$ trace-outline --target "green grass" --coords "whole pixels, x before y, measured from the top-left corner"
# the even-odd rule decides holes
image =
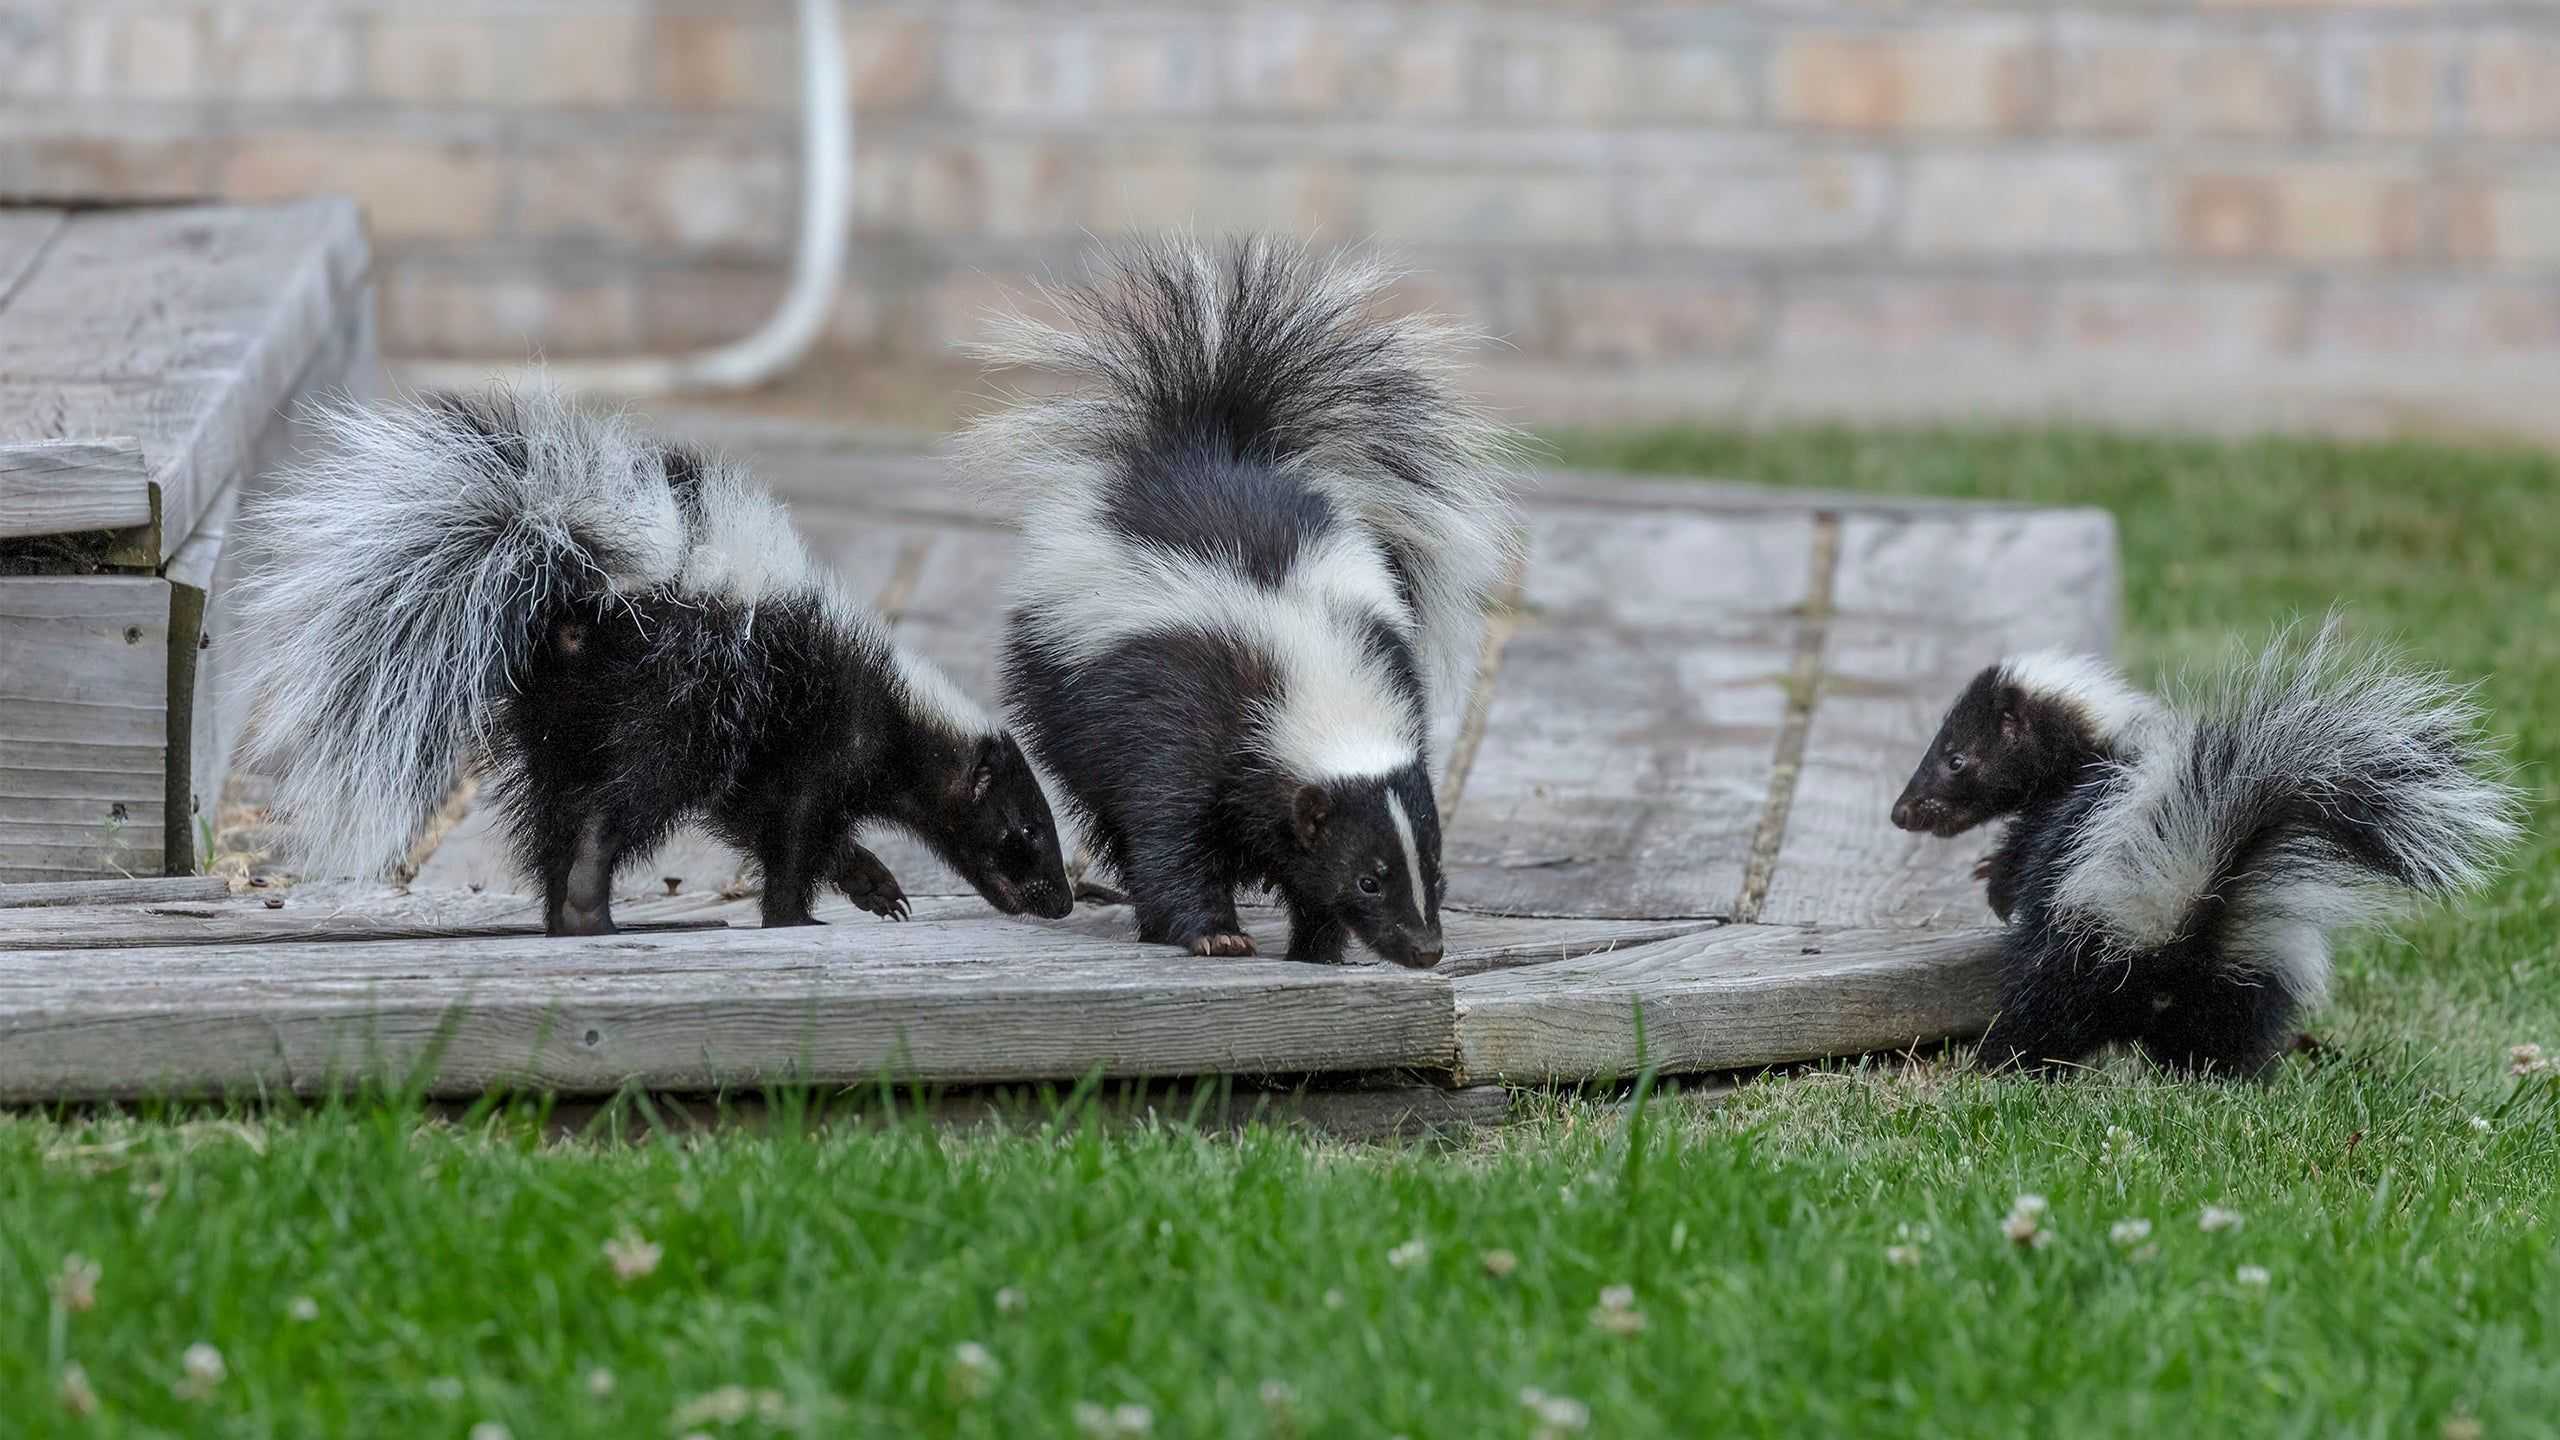
[[[1751,1085],[1727,1102],[1560,1100],[1529,1125],[1447,1147],[1348,1149],[1268,1134],[1202,1139],[1173,1124],[1124,1135],[1077,1123],[1015,1139],[848,1127],[638,1144],[551,1144],[521,1112],[426,1125],[412,1106],[348,1103],[301,1113],[0,1120],[0,1434],[460,1435],[491,1421],[519,1436],[1073,1434],[1077,1402],[1148,1406],[1156,1435],[1531,1436],[1524,1386],[1589,1406],[1589,1434],[2522,1435],[2560,1425],[2560,1090],[2507,1078],[2510,1042],[2560,1043],[2560,849],[2538,837],[2511,877],[2478,903],[2345,948],[2337,1002],[2317,1023],[2330,1051],[2254,1086],[2173,1084],[2127,1061],[2066,1085],[1984,1080],[1957,1066],[1855,1069]],[[2560,466],[2540,456],[2407,446],[2211,445],[2085,436],[1800,433],[1567,438],[1570,458],[1771,481],[2106,505],[2121,520],[2135,665],[2173,665],[2290,612],[2347,601],[2360,628],[2399,634],[2457,673],[2483,675],[2550,833],[2560,732]],[[73,1313],[48,1290],[72,1251],[99,1264],[94,1307]],[[201,1400],[173,1393],[191,1343],[218,1346],[227,1375]],[[2043,1248],[2012,1245],[2000,1222],[2021,1191],[2048,1197]],[[626,1229],[659,1248],[653,1272],[620,1280],[602,1247]],[[1593,1323],[1602,1290],[1631,1284],[1641,1331]],[[65,1364],[82,1365],[100,1409],[75,1421],[57,1398]],[[2109,1240],[2124,1218],[2154,1223],[2140,1247]],[[982,1345],[994,1368],[972,1382],[955,1355]],[[2240,1212],[2238,1229],[2200,1230],[2205,1206]],[[716,1414],[730,1385],[747,1416]]]

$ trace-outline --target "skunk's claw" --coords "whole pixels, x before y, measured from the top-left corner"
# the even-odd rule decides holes
[[[839,871],[836,880],[837,886],[857,908],[879,917],[903,921],[911,916],[911,906],[894,875],[874,854],[859,846],[855,846]]]

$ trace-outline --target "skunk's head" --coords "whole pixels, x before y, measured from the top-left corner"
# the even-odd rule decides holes
[[[1037,777],[1010,735],[998,732],[979,736],[961,747],[958,762],[933,790],[914,826],[920,837],[994,907],[1007,915],[1027,913],[1054,920],[1070,913],[1073,901],[1052,814]]]
[[[2077,783],[2085,765],[2120,754],[2157,704],[2134,690],[2106,663],[2092,658],[2047,652],[2010,659],[1982,670],[1958,697],[1890,813],[1900,829],[1949,837],[2022,809],[2042,796]]]
[[[1442,885],[1439,826],[1435,799],[1420,762],[1386,776],[1300,784],[1291,800],[1290,830],[1294,846],[1279,878],[1294,902],[1337,919],[1381,957],[1410,968],[1434,967],[1445,953],[1438,914]]]

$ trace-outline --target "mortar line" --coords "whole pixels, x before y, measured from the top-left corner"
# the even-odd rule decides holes
[[[1778,738],[1767,804],[1756,832],[1733,919],[1738,925],[1758,922],[1783,844],[1821,684],[1823,656],[1833,609],[1841,525],[1838,512],[1818,511],[1815,515],[1808,592],[1790,671],[1787,707]]]

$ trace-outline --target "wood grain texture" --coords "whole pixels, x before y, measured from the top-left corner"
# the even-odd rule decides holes
[[[151,487],[143,454],[132,438],[118,437],[101,439],[0,442],[0,539],[146,527],[154,521]]]
[[[1786,831],[1760,918],[1769,923],[1923,927],[1979,924],[1990,918],[1970,868],[1992,841],[1980,834],[1944,840],[1894,830],[1886,814],[1956,694],[1983,666],[2016,651],[2053,646],[2105,654],[2113,649],[2120,600],[2113,521],[2103,512],[2074,510],[1917,517],[1852,517],[1845,519],[1818,694]]]
[[[986,921],[923,937],[923,927],[878,926],[852,947],[833,930],[723,931],[601,938],[302,945],[288,971],[262,946],[0,953],[0,1100],[324,1090],[352,1079],[418,1076],[432,1095],[470,1094],[499,1083],[595,1094],[622,1088],[709,1089],[767,1081],[977,1083],[1118,1076],[1447,1068],[1455,1052],[1450,984],[1431,976],[1274,962],[1196,961],[1063,938],[1032,948],[1013,925]]]
[[[37,921],[39,908],[66,907],[75,913],[139,904],[210,903],[229,899],[228,884],[214,875],[7,884],[0,884],[0,910],[17,910],[21,913],[0,917],[0,937],[15,933],[23,926]]]
[[[1872,930],[1818,931],[1767,925],[1727,927],[1645,946],[1458,979],[1459,1080],[1464,1083],[1547,1083],[1633,1076],[1649,1062],[1668,1075],[1740,1068],[1899,1048],[1974,1034],[1987,1025],[1996,1005],[1997,929],[1928,934]],[[1643,1015],[1641,1053],[1635,1016]]]
[[[27,274],[57,237],[69,216],[61,209],[29,207],[0,207],[0,330],[5,330],[7,309]]]
[[[1717,918],[1731,913],[1767,792],[1812,548],[1813,525],[1806,515],[1719,517],[1655,511],[1637,520],[1540,508],[1531,511],[1532,555],[1517,627],[1509,639],[1460,811],[1444,843],[1451,903],[1495,913],[1602,918]]]
[[[162,869],[168,714],[170,586],[160,578],[140,576],[0,578],[0,881],[25,882],[158,873]]]
[[[163,558],[189,535],[212,496],[248,469],[251,450],[317,352],[335,335],[362,287],[369,260],[355,207],[338,199],[259,206],[176,206],[86,211],[75,214],[16,288],[0,331],[0,438],[29,439],[132,435],[151,462],[150,480],[159,487]]]

